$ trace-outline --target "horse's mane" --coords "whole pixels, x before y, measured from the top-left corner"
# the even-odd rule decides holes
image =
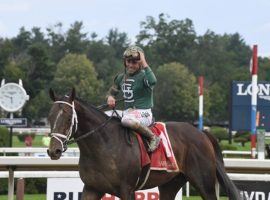
[[[83,106],[87,109],[92,111],[98,115],[100,115],[100,114],[104,116],[107,120],[109,117],[111,116],[109,116],[104,112],[100,109],[97,108],[97,107],[90,103],[78,97],[76,97],[75,100],[77,101]],[[113,116],[112,118],[118,120],[116,121],[120,121],[121,120],[117,117]]]

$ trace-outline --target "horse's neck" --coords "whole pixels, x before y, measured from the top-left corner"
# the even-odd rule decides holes
[[[106,154],[108,149],[117,148],[117,144],[121,138],[118,138],[121,134],[123,138],[123,133],[120,133],[125,130],[121,127],[119,129],[120,124],[112,120],[105,124],[104,124],[108,118],[103,114],[96,111],[90,109],[85,111],[85,109],[77,112],[78,116],[78,135],[81,136],[90,132],[96,129],[99,129],[78,142],[78,145],[81,151],[81,155],[85,155],[87,156],[91,155]],[[113,130],[119,130],[114,132]]]

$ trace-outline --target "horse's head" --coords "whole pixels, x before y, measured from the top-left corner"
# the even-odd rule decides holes
[[[71,93],[70,96],[66,96],[59,98],[57,97],[52,89],[49,91],[50,97],[53,101],[53,105],[50,111],[48,119],[51,127],[51,134],[50,132],[51,139],[50,143],[49,148],[47,152],[51,159],[55,160],[59,159],[64,151],[66,151],[67,147],[67,143],[72,135],[72,133],[76,131],[77,127],[77,114],[76,114],[74,101],[75,97],[75,89],[73,88]]]

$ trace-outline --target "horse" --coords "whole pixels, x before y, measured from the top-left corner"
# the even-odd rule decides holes
[[[140,156],[139,144],[135,135],[132,131],[126,133],[126,129],[121,125],[121,121],[116,117],[108,116],[94,106],[86,103],[76,97],[74,87],[68,96],[57,97],[51,88],[49,93],[53,103],[48,118],[51,128],[51,141],[47,152],[51,159],[55,160],[60,158],[62,153],[67,149],[67,145],[71,140],[76,141],[80,151],[79,165],[78,165],[80,177],[84,185],[82,195],[82,200],[99,200],[107,193],[118,197],[123,200],[131,200],[135,198],[136,184],[142,170]],[[166,126],[176,160],[180,170],[176,172],[156,171],[151,171],[148,179],[142,189],[149,189],[157,186],[160,194],[160,200],[172,200],[184,184],[189,181],[191,185],[195,187],[204,200],[217,200],[216,191],[216,185],[217,181],[221,184],[229,198],[233,200],[241,200],[240,193],[234,184],[229,178],[226,173],[220,148],[215,138],[209,133],[203,133],[189,123],[181,122],[165,122]],[[128,134],[132,144],[128,143],[126,135]]]

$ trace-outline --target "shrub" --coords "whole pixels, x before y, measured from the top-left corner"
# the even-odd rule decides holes
[[[237,146],[229,144],[226,144],[220,143],[221,150],[237,150]]]
[[[228,140],[228,134],[226,129],[221,127],[216,126],[212,126],[214,127],[211,127],[210,132],[216,137],[219,142],[221,142],[223,140]]]
[[[235,143],[236,142],[241,143],[241,144],[244,148],[246,142],[250,141],[250,134],[251,133],[247,132],[240,131],[235,134],[233,139]]]
[[[30,135],[34,141],[35,135],[34,133],[22,133],[17,135],[19,141],[24,142],[27,135],[28,137]]]
[[[0,141],[0,147],[8,147],[9,145],[9,138],[10,140],[9,136],[9,132],[8,128],[1,126],[0,127],[0,136],[1,134]]]

